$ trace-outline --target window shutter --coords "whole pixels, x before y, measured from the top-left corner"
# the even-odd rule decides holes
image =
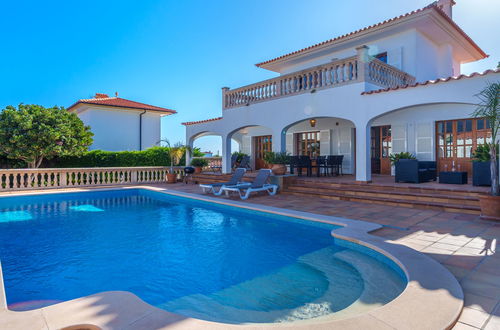
[[[433,122],[428,122],[424,123],[416,123],[416,155],[417,159],[422,160],[434,160],[433,151]]]

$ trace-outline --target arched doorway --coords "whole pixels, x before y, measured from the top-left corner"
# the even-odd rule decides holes
[[[264,159],[265,153],[273,150],[273,141],[272,137],[273,133],[271,128],[259,125],[248,125],[250,126],[241,127],[228,134],[228,137],[239,141],[239,152],[243,154],[250,157],[250,169],[257,170],[266,166]]]
[[[349,174],[353,174],[355,170],[355,143],[356,129],[354,123],[348,120],[335,117],[312,117],[289,124],[281,131],[284,136],[282,149],[292,155],[304,155],[313,158],[320,156],[339,155],[343,155],[342,168],[343,173]]]

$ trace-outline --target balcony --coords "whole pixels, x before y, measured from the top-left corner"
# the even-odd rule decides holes
[[[370,56],[367,53],[368,48],[364,46],[359,48],[357,56],[350,57],[289,74],[270,79],[235,89],[223,88],[223,109],[227,109],[244,106],[256,103],[288,96],[296,95],[308,92],[341,86],[352,83],[365,82],[384,88],[396,87],[415,83],[415,78],[409,74]]]

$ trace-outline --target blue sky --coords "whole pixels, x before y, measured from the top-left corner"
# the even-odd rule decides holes
[[[254,64],[396,16],[427,5],[430,1],[378,0],[375,6],[373,0],[344,1],[322,0],[183,1],[147,0],[91,1],[0,1],[0,11],[3,15],[0,21],[0,108],[21,103],[68,106],[78,99],[90,97],[97,92],[112,94],[117,90],[121,97],[177,110],[178,114],[164,118],[162,122],[162,136],[174,142],[184,140],[184,128],[180,122],[218,117],[221,113],[221,86],[234,88],[276,76],[275,73],[256,68]],[[500,59],[500,45],[498,41],[500,0],[458,0],[454,10],[454,19],[491,57],[485,60],[463,66],[462,71],[466,73],[494,68]],[[197,145],[206,150],[218,151],[220,147],[219,137],[198,139]]]

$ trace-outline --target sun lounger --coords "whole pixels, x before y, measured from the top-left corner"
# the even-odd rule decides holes
[[[278,186],[274,184],[268,184],[267,182],[272,172],[270,169],[260,169],[257,176],[252,183],[243,183],[235,185],[229,186],[225,186],[221,189],[228,197],[230,192],[237,192],[242,200],[246,200],[252,192],[267,191],[269,195],[275,195],[278,189]]]
[[[237,168],[233,174],[230,180],[226,182],[221,182],[209,184],[201,184],[199,185],[202,189],[204,193],[210,193],[210,192],[216,195],[221,195],[222,193],[222,188],[226,186],[232,186],[236,185],[240,183],[247,169],[243,168]]]

